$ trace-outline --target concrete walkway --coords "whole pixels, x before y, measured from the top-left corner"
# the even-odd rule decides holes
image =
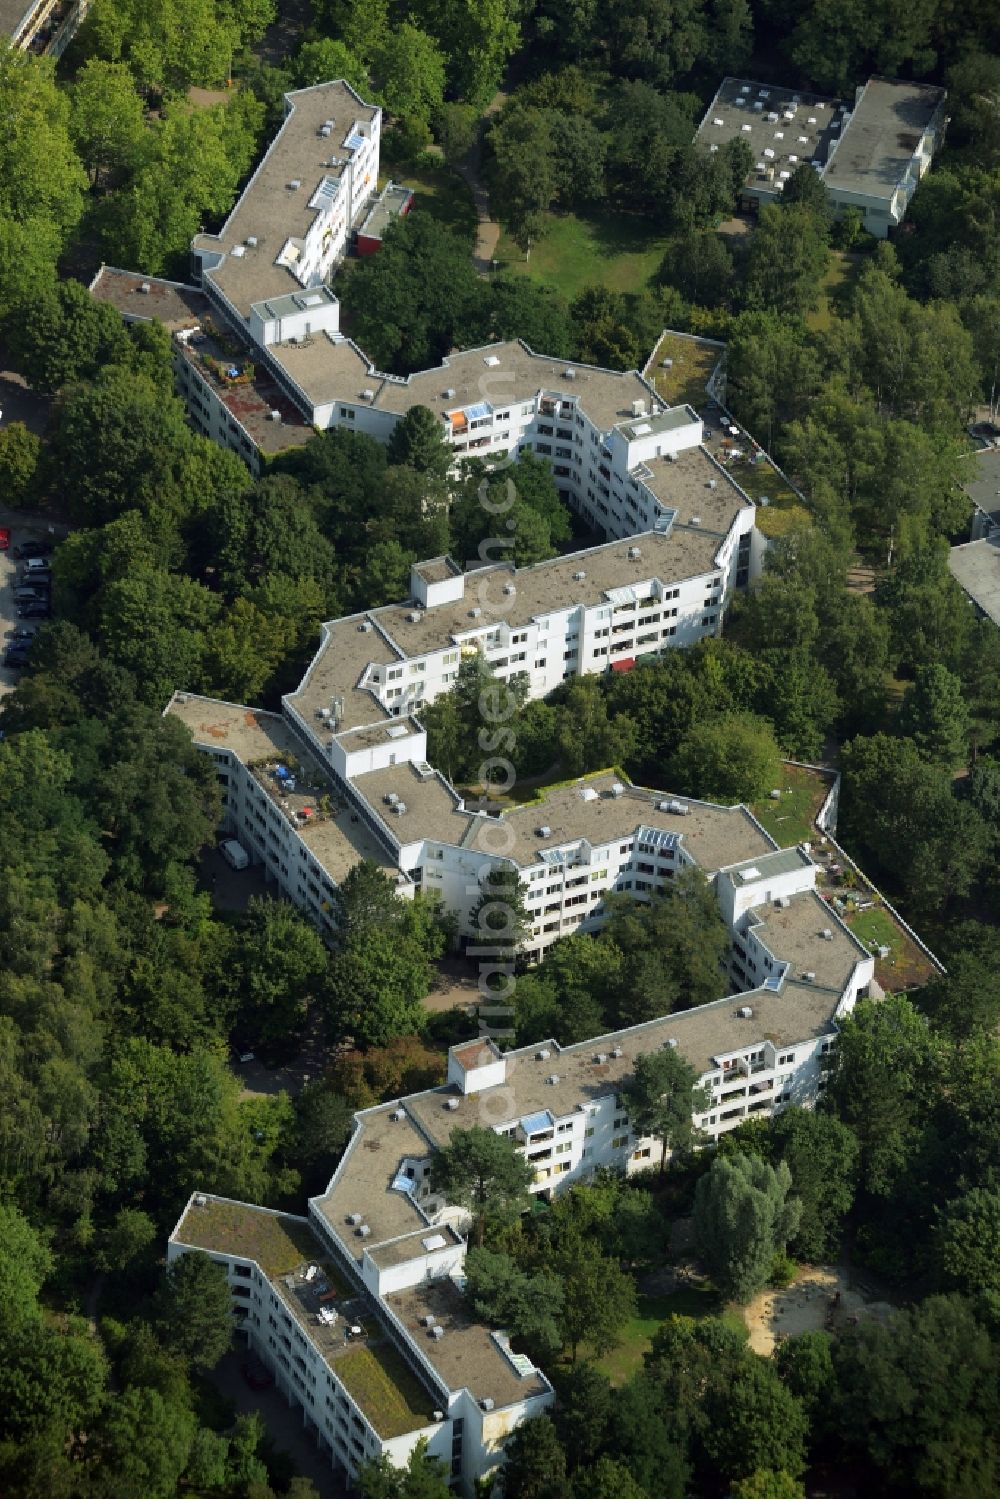
[[[457,166],[457,170],[469,187],[474,199],[478,218],[477,235],[473,256],[476,269],[481,276],[486,276],[492,271],[501,232],[500,223],[490,217],[488,192],[482,179],[482,149],[478,139],[465,159]],[[487,120],[499,110],[506,101],[506,94],[498,91],[484,112],[483,119]]]

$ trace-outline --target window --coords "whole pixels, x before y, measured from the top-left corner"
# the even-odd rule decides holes
[[[622,1148],[628,1145],[629,1141],[629,1135],[626,1133],[613,1138],[611,1143],[612,1149]]]

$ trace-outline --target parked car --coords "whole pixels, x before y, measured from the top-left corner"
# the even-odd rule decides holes
[[[3,659],[3,664],[5,668],[17,670],[21,669],[27,664],[28,658],[26,651],[11,647],[6,650]]]
[[[17,612],[18,617],[24,619],[47,619],[51,617],[51,608],[47,599],[35,598],[29,602],[18,603]]]
[[[7,637],[13,642],[29,642],[35,638],[36,630],[23,626],[19,626],[6,632]]]
[[[37,557],[45,557],[50,556],[54,548],[53,543],[49,541],[37,540],[27,540],[14,547],[14,556],[19,560]]]
[[[11,534],[9,528],[4,527],[0,527],[0,551],[5,551],[9,550],[11,542]]]
[[[255,1358],[245,1360],[242,1367],[243,1377],[250,1388],[257,1391],[261,1391],[270,1388],[274,1383],[274,1377],[264,1364]]]
[[[26,559],[22,569],[22,576],[51,575],[51,564],[48,557],[39,556]]]

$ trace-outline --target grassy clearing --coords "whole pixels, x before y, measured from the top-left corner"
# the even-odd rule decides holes
[[[782,793],[780,801],[765,798],[751,807],[753,814],[780,847],[792,847],[803,841],[812,841],[816,834],[814,820],[830,788],[830,778],[819,772],[784,764],[779,787]]]
[[[379,191],[390,179],[414,190],[414,208],[439,222],[449,230],[470,240],[475,237],[478,217],[471,190],[461,176],[445,165],[436,166],[428,161],[422,161],[419,167],[399,166],[379,177]]]
[[[652,356],[650,364],[650,376],[658,394],[670,405],[689,404],[699,409],[705,404],[707,383],[724,350],[716,344],[668,332],[661,339]],[[673,362],[669,369],[662,368],[662,360],[670,358]]]
[[[393,1438],[429,1425],[431,1399],[421,1384],[394,1350],[383,1344],[373,1348],[359,1348],[336,1360],[334,1367],[336,1375],[383,1438]]]
[[[570,301],[587,286],[598,285],[621,292],[642,290],[659,268],[667,245],[667,236],[654,230],[640,220],[620,215],[597,215],[587,218],[567,214],[548,216],[545,235],[531,246],[529,261],[506,233],[502,234],[495,254],[500,268],[511,273],[526,275],[556,289]]]
[[[746,1326],[738,1313],[726,1308],[718,1294],[710,1285],[697,1287],[685,1287],[667,1295],[640,1297],[636,1316],[625,1325],[620,1345],[597,1361],[597,1367],[617,1386],[625,1383],[642,1368],[644,1356],[651,1348],[654,1337],[662,1324],[672,1316],[682,1316],[694,1318],[719,1317],[746,1337]]]
[[[812,517],[792,488],[781,476],[769,461],[756,462],[739,461],[729,466],[732,477],[758,505],[757,525],[764,535],[773,539],[800,527],[812,525]],[[759,503],[765,497],[768,502],[766,507]]]
[[[823,332],[829,330],[835,316],[841,310],[858,278],[863,261],[862,257],[842,251],[833,251],[830,263],[820,285],[820,297],[816,307],[806,318],[807,325],[812,331]]]

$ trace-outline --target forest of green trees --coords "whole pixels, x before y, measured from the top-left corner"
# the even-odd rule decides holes
[[[492,1212],[476,1201],[469,1300],[554,1373],[559,1404],[509,1444],[506,1499],[788,1499],[850,1480],[856,1491],[976,1499],[1000,1488],[1000,889],[1000,636],[971,610],[947,569],[947,545],[968,535],[966,424],[975,405],[997,402],[1000,349],[1000,9],[990,3],[743,0],[319,1],[283,56],[262,41],[276,12],[269,0],[98,0],[61,63],[0,52],[0,350],[53,405],[43,436],[7,420],[0,429],[1,502],[70,529],[54,556],[53,612],[0,719],[0,1492],[14,1499],[309,1496],[256,1417],[233,1417],[207,1376],[228,1343],[228,1304],[212,1268],[196,1258],[165,1275],[163,1243],[192,1187],[295,1210],[329,1179],[356,1109],[437,1082],[462,1021],[430,1016],[422,1002],[453,931],[429,903],[402,904],[365,865],[340,890],[340,943],[331,953],[291,907],[262,898],[236,919],[214,911],[196,864],[220,816],[213,770],[162,706],[175,686],[269,706],[297,681],[324,618],[405,596],[411,561],[446,551],[469,561],[486,531],[476,468],[456,482],[429,414],[412,412],[388,448],[343,431],[321,435],[255,480],[235,457],[194,434],[173,391],[168,340],[156,326],[126,328],[84,290],[100,261],[185,278],[190,236],[222,221],[280,116],[283,90],[343,76],[389,113],[385,152],[394,175],[479,161],[494,213],[525,252],[562,215],[609,215],[665,236],[662,266],[649,284],[564,295],[526,274],[477,275],[470,255],[475,217],[416,212],[337,285],[349,327],[382,367],[402,373],[494,336],[616,368],[642,367],[664,325],[725,339],[729,404],[807,496],[809,521],[773,546],[763,579],[728,612],[725,636],[622,675],[577,679],[515,713],[518,776],[558,780],[609,766],[680,793],[735,801],[767,794],[781,756],[828,759],[842,771],[840,838],[944,959],[948,973],[914,994],[861,1005],[844,1024],[822,1109],[735,1131],[713,1158],[690,1148],[690,1076],[637,1069],[628,1108],[671,1140],[676,1159],[636,1186],[604,1179],[529,1217],[511,1160],[491,1159]],[[874,71],[948,85],[949,137],[892,244],[873,244],[850,216],[835,222],[808,171],[745,237],[719,236],[746,164],[734,150],[706,169],[690,138],[724,71],[845,95]],[[616,904],[600,938],[568,937],[517,984],[516,1038],[573,1040],[716,996],[722,929],[703,882],[693,878],[643,910]],[[727,1306],[805,1262],[843,1255],[881,1282],[899,1310],[884,1322],[786,1340],[769,1360],[751,1353]],[[716,1293],[709,1315],[664,1319],[643,1366],[611,1382],[601,1366],[636,1317],[641,1276],[678,1260],[675,1228],[690,1221]],[[516,561],[530,564],[583,539],[542,462],[516,467]],[[228,1060],[233,1035],[247,1036],[269,1061],[289,1055],[313,1026],[332,1061],[298,1096],[245,1097]],[[475,785],[480,665],[426,712],[433,758],[457,784]],[[445,1477],[419,1453],[406,1474],[368,1470],[366,1499],[441,1499]],[[456,1200],[466,1200],[474,1138],[440,1167]],[[847,255],[852,274],[828,299],[823,278]],[[858,562],[873,570],[873,592],[847,587]]]

